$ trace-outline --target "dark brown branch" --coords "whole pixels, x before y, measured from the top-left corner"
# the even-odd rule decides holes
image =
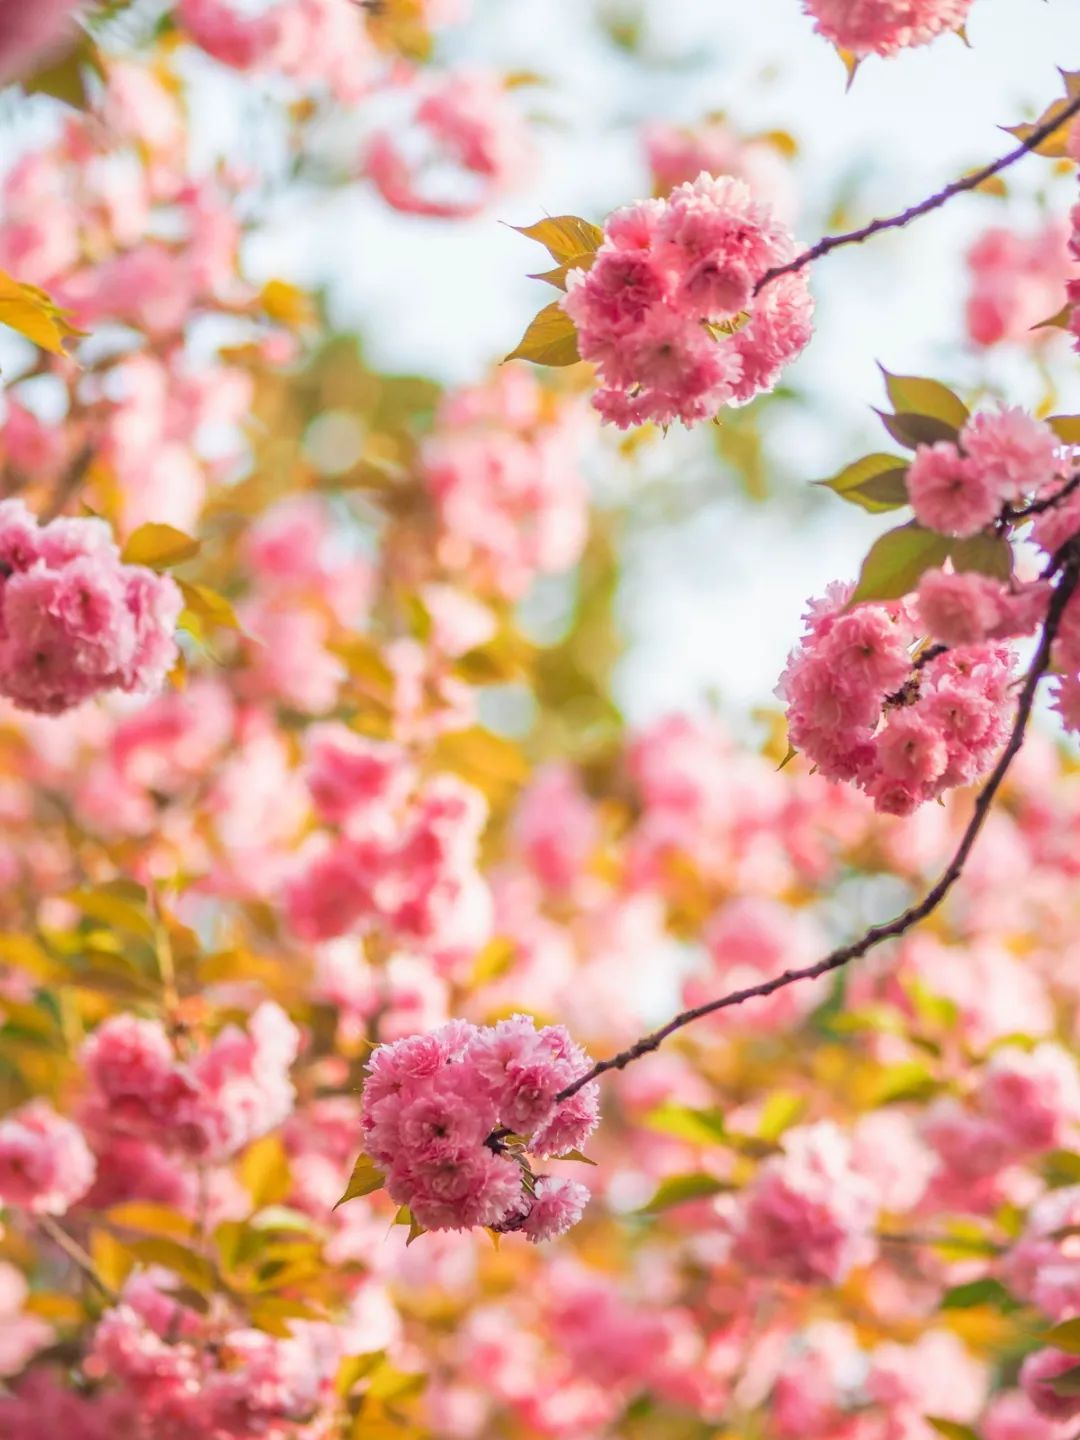
[[[47,524],[61,514],[70,500],[77,494],[85,479],[95,455],[94,447],[85,444],[79,450],[58,480],[54,493],[47,502],[38,518],[42,525]]]
[[[1080,112],[1080,95],[1069,101],[1056,116],[1038,126],[1015,148],[997,160],[953,182],[921,202],[895,215],[876,219],[860,229],[825,237],[790,261],[770,269],[758,280],[754,288],[755,295],[779,276],[798,272],[814,261],[842,246],[859,243],[885,230],[902,228],[914,220],[942,206],[955,195],[973,190],[1032,151]]]
[[[976,801],[970,821],[948,866],[924,897],[890,921],[870,927],[859,939],[839,948],[812,965],[791,969],[757,985],[739,990],[684,1011],[622,1052],[599,1062],[555,1097],[560,1101],[570,1098],[587,1084],[610,1070],[621,1070],[635,1060],[654,1051],[675,1032],[710,1014],[767,996],[796,982],[813,979],[838,970],[886,940],[899,938],[933,912],[957,882],[1009,768],[1023,744],[1039,683],[1050,667],[1052,647],[1066,607],[1080,581],[1080,539],[1073,538],[1055,558],[1054,570],[1062,573],[1050,601],[1040,641],[1020,691],[1015,721],[1008,741]]]
[[[112,1303],[116,1303],[118,1296],[100,1277],[90,1255],[63,1228],[58,1222],[48,1215],[41,1215],[38,1219],[39,1228],[77,1267],[98,1290]]]
[[[1056,506],[1080,487],[1080,471],[1076,471],[1060,490],[1053,494],[1037,500],[1032,501],[1020,508],[1005,507],[1001,518],[1004,523],[1012,523],[1044,512]]]

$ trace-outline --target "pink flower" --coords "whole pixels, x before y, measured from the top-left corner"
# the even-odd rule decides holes
[[[1055,1421],[1038,1411],[1024,1392],[1010,1390],[995,1396],[980,1424],[980,1432],[985,1440],[1069,1440],[1069,1433],[1061,1422]]]
[[[1028,235],[996,226],[985,231],[968,251],[967,262],[970,274],[970,289],[966,307],[968,333],[974,344],[987,347],[1002,342],[1038,347],[1046,344],[1055,333],[1053,328],[1036,328],[1061,308],[1061,293],[1074,273],[1074,262],[1067,245],[1068,231],[1063,222],[1055,220]]]
[[[22,708],[54,715],[106,690],[139,691],[159,687],[177,654],[173,634],[183,602],[178,588],[170,578],[121,562],[108,531],[98,521],[63,518],[38,528],[19,502],[7,501],[0,510],[0,691]]]
[[[1020,1369],[1019,1382],[1022,1389],[1039,1413],[1053,1419],[1071,1419],[1080,1413],[1080,1394],[1060,1394],[1052,1385],[1055,1379],[1077,1369],[1080,1362],[1075,1355],[1051,1348],[1035,1351],[1025,1359]]]
[[[95,1169],[93,1156],[80,1129],[59,1115],[43,1100],[34,1100],[0,1119],[0,1204],[24,1208],[35,1214],[62,1215],[86,1193],[93,1181]]]
[[[928,43],[942,33],[959,29],[964,23],[972,0],[803,0],[805,10],[814,18],[816,31],[840,47],[860,57],[872,53],[885,56],[895,55],[900,49]]]
[[[306,763],[305,778],[317,809],[324,820],[332,824],[360,823],[364,828],[378,827],[380,820],[393,822],[394,813],[417,781],[415,772],[401,749],[392,743],[368,740],[341,724],[324,724],[310,727],[305,738]]]
[[[1029,1052],[1012,1046],[995,1051],[981,1078],[978,1101],[985,1114],[999,1124],[1019,1151],[1033,1152],[1063,1147],[1080,1117],[1080,1077],[1073,1057],[1059,1045],[1045,1041]]]
[[[214,58],[236,69],[249,70],[268,59],[278,39],[277,27],[271,15],[244,16],[240,14],[225,0],[179,0],[178,19],[192,40]]]
[[[563,1126],[572,1147],[582,1143],[596,1122],[596,1087],[592,1084],[556,1108],[555,1095],[590,1068],[588,1058],[561,1027],[536,1028],[528,1018],[517,1015],[488,1029],[453,1021],[427,1036],[413,1036],[379,1048],[372,1057],[362,1099],[361,1123],[366,1151],[386,1172],[387,1189],[396,1203],[408,1205],[415,1219],[427,1229],[467,1229],[481,1224],[509,1231],[525,1226],[532,1202],[522,1146],[539,1155],[554,1153],[543,1144],[555,1125]],[[536,1239],[559,1233],[578,1218],[588,1192],[553,1181],[546,1205],[535,1221]]]
[[[919,582],[915,605],[920,622],[935,641],[954,647],[981,643],[988,639],[999,639],[1031,633],[1044,617],[1050,588],[1043,581],[1011,587],[1002,582],[974,571],[958,572],[934,569],[924,572]]]
[[[656,195],[665,195],[681,183],[692,183],[703,170],[714,177],[731,176],[746,183],[756,198],[769,205],[779,217],[786,219],[794,209],[790,170],[776,147],[764,140],[744,140],[727,124],[718,120],[709,120],[693,126],[682,127],[654,121],[643,128],[643,141]]]
[[[557,1238],[578,1223],[589,1200],[589,1192],[586,1187],[573,1181],[540,1175],[536,1181],[531,1205],[521,1227],[522,1231],[531,1242],[536,1243]]]
[[[959,442],[964,452],[995,486],[1001,499],[1014,500],[1022,495],[1036,493],[1053,480],[1058,474],[1060,442],[1051,427],[1016,406],[974,415],[962,428]]]
[[[829,1121],[788,1131],[783,1142],[783,1154],[766,1161],[743,1196],[736,1253],[743,1265],[802,1283],[840,1283],[854,1266],[870,1258],[873,1252],[870,1227],[877,1216],[870,1184],[853,1169],[850,1143],[845,1135]]]
[[[715,179],[702,172],[695,181],[677,186],[665,200],[641,202],[609,217],[603,242],[590,269],[570,271],[563,307],[577,328],[579,354],[596,364],[602,383],[593,400],[601,415],[623,427],[649,419],[663,426],[678,418],[688,425],[713,416],[725,404],[741,404],[774,385],[781,371],[809,341],[812,303],[804,274],[784,274],[754,296],[754,287],[766,271],[794,257],[794,238],[738,179]]]
[[[380,129],[370,142],[364,160],[364,169],[388,204],[401,212],[443,218],[461,218],[479,213],[499,195],[513,189],[534,165],[534,149],[525,122],[504,85],[495,76],[457,71],[430,85],[427,95],[421,94],[412,116],[411,128],[428,152],[419,164],[407,159],[395,133]],[[437,177],[449,170],[453,183],[441,189]]]
[[[907,481],[908,495],[919,523],[943,534],[965,537],[976,534],[995,518],[1001,507],[1001,499],[993,472],[980,466],[977,462],[961,454],[953,442],[944,441],[929,445],[920,445],[909,468]]]

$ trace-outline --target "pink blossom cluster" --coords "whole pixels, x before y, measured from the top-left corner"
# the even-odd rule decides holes
[[[291,928],[304,940],[320,940],[381,926],[396,942],[419,948],[448,966],[483,945],[490,935],[491,905],[489,892],[477,869],[479,840],[486,821],[486,805],[480,793],[454,776],[445,774],[422,780],[406,752],[394,742],[368,740],[338,724],[326,724],[308,732],[306,776],[317,811],[337,832],[317,835],[309,853],[303,857],[285,892],[285,909]]]
[[[177,654],[173,635],[183,602],[175,582],[142,567],[123,564],[107,525],[94,519],[57,518],[42,527],[19,500],[0,501],[0,691],[21,708],[55,715],[107,690],[144,691],[160,687]]]
[[[559,1157],[582,1147],[598,1121],[598,1091],[594,1082],[563,1102],[556,1101],[560,1092],[590,1069],[589,1059],[561,1025],[537,1028],[530,1018],[516,1015],[489,1028],[455,1020],[429,1034],[413,1036],[379,1048],[371,1058],[363,1093],[362,1124],[365,1152],[385,1171],[387,1188],[393,1201],[407,1206],[416,1222],[430,1230],[459,1230],[482,1226],[501,1231],[521,1231],[533,1242],[555,1238],[577,1222],[588,1199],[588,1189],[575,1182],[531,1171],[525,1152],[540,1158]]]
[[[1056,1322],[1080,1315],[1080,1186],[1069,1185],[1042,1194],[1029,1209],[1023,1233],[1004,1259],[1003,1276],[1013,1293],[1032,1304]]]
[[[16,1206],[37,1215],[59,1215],[80,1200],[93,1183],[95,1171],[94,1158],[79,1127],[58,1114],[44,1100],[32,1100],[20,1109],[0,1118],[0,1206]]]
[[[805,10],[814,18],[816,31],[838,47],[858,57],[872,54],[891,56],[904,48],[926,44],[945,32],[961,29],[966,19],[972,0],[803,0]]]
[[[439,516],[438,558],[449,572],[468,576],[469,586],[517,600],[538,575],[563,572],[579,559],[586,535],[588,496],[581,470],[582,416],[579,408],[546,392],[526,366],[509,365],[484,385],[451,392],[441,402],[434,432],[421,448],[421,470]]]
[[[777,690],[786,707],[790,740],[827,778],[852,782],[871,796],[878,810],[903,816],[955,786],[970,784],[985,772],[1007,736],[1012,707],[1011,683],[1015,656],[1008,646],[991,642],[962,646],[937,655],[913,671],[912,650],[920,634],[912,608],[907,602],[873,603],[846,609],[852,587],[834,584],[825,599],[812,603],[801,643],[791,654]]]
[[[326,86],[340,102],[356,102],[374,83],[376,53],[363,21],[363,11],[337,0],[278,0],[268,9],[255,13],[245,12],[230,0],[179,0],[178,17],[188,36],[204,51],[222,63],[239,70],[275,71],[304,86]]]
[[[976,345],[987,347],[1004,342],[1030,346],[1044,342],[1055,333],[1042,325],[1061,308],[1061,292],[1075,273],[1075,257],[1070,254],[1068,229],[1057,219],[1028,234],[996,226],[985,231],[966,253],[970,284],[966,307],[966,320],[969,337]]]
[[[1068,326],[1073,338],[1074,349],[1080,351],[1080,277],[1077,273],[1077,266],[1080,262],[1080,202],[1073,207],[1070,215],[1071,225],[1068,241],[1069,270],[1066,279],[1066,303],[1070,308]],[[1069,154],[1080,164],[1080,126],[1074,121],[1069,134]]]
[[[961,428],[957,440],[918,446],[908,471],[907,491],[917,519],[926,527],[943,534],[960,537],[972,537],[995,520],[1005,504],[1042,490],[1057,477],[1060,464],[1058,439],[1049,426],[1016,407],[976,414]]]
[[[482,73],[459,70],[430,84],[418,100],[409,124],[380,130],[371,139],[363,159],[364,170],[386,202],[403,213],[457,219],[479,214],[499,196],[518,186],[535,166],[535,152],[526,121],[499,78]]]
[[[125,1433],[135,1440],[154,1440],[166,1434],[172,1440],[253,1440],[319,1440],[327,1434],[322,1417],[333,1396],[333,1376],[342,1351],[341,1338],[330,1325],[304,1322],[283,1338],[239,1325],[224,1327],[198,1315],[145,1274],[129,1282],[120,1301],[104,1313],[96,1328],[83,1366],[86,1378],[101,1387],[119,1386],[132,1412]]]
[[[769,269],[794,259],[797,248],[791,233],[741,180],[704,175],[676,187],[667,198],[644,201],[612,213],[605,226],[604,239],[589,270],[570,270],[562,306],[577,328],[579,354],[597,366],[601,384],[592,401],[603,418],[623,428],[649,421],[665,426],[677,419],[687,425],[714,417],[724,405],[741,405],[774,385],[783,368],[798,355],[810,339],[813,304],[804,272],[782,274],[755,295],[755,287]]]
[[[293,1108],[295,1093],[288,1074],[298,1050],[299,1032],[278,1005],[265,1001],[251,1016],[245,1030],[230,1024],[189,1060],[181,1060],[162,1023],[123,1012],[104,1021],[85,1042],[80,1056],[90,1089],[85,1122],[92,1133],[119,1134],[210,1159],[224,1159],[283,1122]]]
[[[743,1266],[803,1283],[840,1283],[854,1266],[870,1259],[875,1251],[871,1231],[879,1209],[874,1186],[855,1167],[850,1139],[831,1121],[789,1130],[783,1139],[783,1154],[767,1160],[741,1198],[737,1224],[737,1254]]]

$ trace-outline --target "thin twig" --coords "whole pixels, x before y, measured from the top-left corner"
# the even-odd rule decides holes
[[[1013,523],[1044,512],[1056,506],[1080,487],[1080,469],[1056,493],[1030,502],[1024,506],[1015,509],[1007,505],[1002,513],[1001,520],[1006,523]]]
[[[98,1273],[91,1257],[51,1216],[43,1215],[38,1218],[39,1228],[79,1269],[109,1301],[115,1303],[118,1298],[116,1294],[102,1279]]]
[[[1080,581],[1080,540],[1072,539],[1055,558],[1061,576],[1051,598],[1039,645],[1020,691],[1017,712],[1009,740],[978,797],[970,820],[948,866],[925,896],[892,920],[870,927],[859,939],[839,948],[812,965],[790,969],[762,983],[736,991],[684,1011],[622,1052],[598,1063],[558,1094],[557,1102],[568,1099],[605,1072],[622,1069],[635,1060],[655,1050],[675,1032],[704,1017],[756,998],[764,998],[798,981],[814,979],[840,969],[886,940],[899,938],[933,912],[955,885],[990,811],[996,795],[1014,759],[1023,744],[1039,682],[1050,667],[1052,648],[1063,614]]]
[[[45,524],[57,518],[82,486],[95,455],[95,448],[88,444],[81,447],[58,480],[55,490],[38,517],[41,524]]]
[[[798,272],[814,261],[842,246],[859,243],[884,230],[902,228],[914,220],[942,206],[955,195],[973,190],[1035,149],[1080,111],[1080,94],[1069,101],[1056,116],[1038,126],[1015,148],[994,162],[956,180],[921,202],[895,215],[876,219],[860,229],[825,237],[790,261],[767,270],[756,283],[753,294],[758,294],[767,285],[780,276]]]

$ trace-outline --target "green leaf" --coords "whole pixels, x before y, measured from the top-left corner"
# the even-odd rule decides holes
[[[1080,1364],[1044,1382],[1059,1396],[1068,1397],[1080,1396]]]
[[[335,1392],[343,1398],[349,1395],[356,1384],[386,1360],[386,1350],[371,1352],[344,1357],[340,1363],[335,1381]]]
[[[935,380],[918,377],[893,375],[880,365],[889,398],[896,412],[935,419],[955,429],[961,428],[970,417],[970,412],[956,394],[946,386]]]
[[[1057,1324],[1041,1337],[1042,1343],[1072,1354],[1080,1355],[1080,1318],[1074,1318]]]
[[[385,1176],[365,1154],[361,1153],[357,1158],[348,1184],[344,1193],[334,1206],[335,1210],[348,1201],[373,1193],[382,1187],[385,1182]]]
[[[1003,1285],[991,1276],[953,1287],[944,1294],[940,1306],[943,1311],[967,1309],[985,1305],[1007,1314],[1018,1307],[1018,1303]]]
[[[927,1415],[925,1419],[932,1429],[949,1440],[980,1440],[977,1432],[967,1425],[949,1419]]]
[[[943,441],[956,441],[958,427],[936,417],[905,411],[892,414],[876,411],[889,434],[900,443],[910,449]]]
[[[883,513],[900,507],[908,503],[906,484],[907,465],[901,457],[881,452],[865,456],[849,465],[832,477],[813,483],[831,490],[843,499],[859,506],[870,513]]]
[[[647,1113],[644,1122],[650,1128],[699,1144],[724,1144],[728,1138],[722,1114],[718,1111],[697,1109],[672,1103],[666,1103]]]
[[[949,555],[957,571],[974,571],[1006,582],[1012,574],[1013,560],[1012,548],[1004,536],[985,532],[973,536],[951,542]]]
[[[65,898],[84,915],[112,929],[117,929],[149,941],[154,938],[154,926],[147,912],[145,893],[142,888],[123,881],[113,881],[94,888],[84,888],[69,893]]]
[[[604,239],[602,229],[579,217],[571,215],[548,217],[530,226],[522,227],[510,227],[519,233],[544,245],[554,260],[560,265],[565,265],[578,255],[595,253]]]
[[[588,1157],[578,1149],[574,1149],[562,1155],[554,1157],[562,1161],[573,1161],[595,1167],[598,1163]]]
[[[122,554],[122,559],[125,563],[157,569],[167,568],[193,558],[199,551],[201,542],[170,525],[154,522],[149,522],[136,529],[126,542]]]
[[[577,333],[574,324],[561,308],[558,302],[553,302],[538,313],[530,323],[517,347],[504,358],[510,360],[518,358],[549,366],[560,367],[579,363],[580,357],[577,346]]]
[[[924,528],[914,521],[889,531],[874,542],[863,562],[858,582],[848,607],[862,602],[897,599],[912,591],[925,571],[940,566],[949,555],[952,542],[946,537]]]
[[[1058,415],[1049,417],[1045,422],[1064,443],[1071,444],[1080,444],[1080,416],[1072,415]]]
[[[704,1173],[688,1173],[670,1176],[663,1180],[650,1200],[641,1209],[641,1213],[657,1213],[691,1201],[710,1197],[731,1189],[731,1185]]]

